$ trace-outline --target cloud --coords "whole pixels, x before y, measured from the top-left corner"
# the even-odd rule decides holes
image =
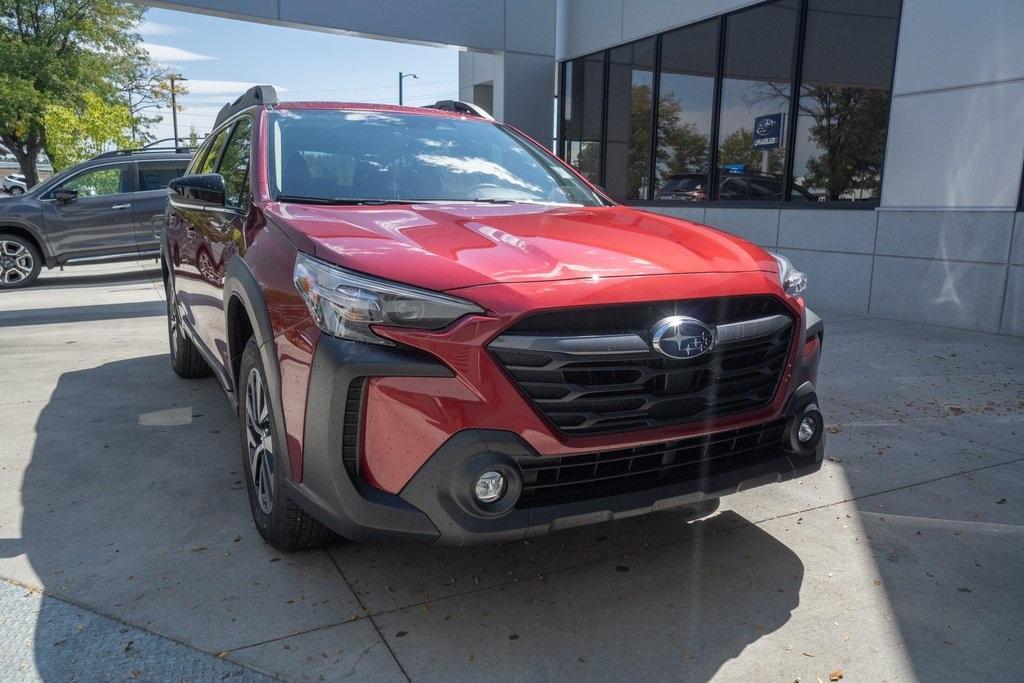
[[[172,25],[149,21],[143,21],[137,32],[143,35],[155,36],[176,35],[185,33],[188,29]]]
[[[173,47],[149,43],[143,43],[142,46],[149,53],[153,60],[163,63],[170,62],[207,61],[216,59],[213,57]]]

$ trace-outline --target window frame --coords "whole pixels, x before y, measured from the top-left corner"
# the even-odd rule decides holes
[[[556,150],[563,161],[564,137],[565,72],[572,62],[600,56],[604,62],[604,87],[602,106],[600,168],[598,185],[603,189],[607,178],[607,136],[609,64],[611,50],[654,37],[656,42],[652,92],[652,141],[649,164],[652,171],[656,169],[659,94],[662,69],[662,40],[664,35],[680,29],[710,21],[718,21],[719,36],[716,63],[709,151],[709,189],[718,183],[718,138],[720,130],[721,104],[727,25],[730,17],[753,9],[772,4],[778,0],[765,0],[757,3],[661,31],[656,34],[638,37],[627,42],[560,61],[558,65],[558,122]],[[797,14],[790,79],[790,94],[787,113],[788,119],[784,153],[783,195],[780,200],[754,201],[705,200],[697,201],[657,200],[653,179],[648,192],[648,199],[612,199],[618,203],[635,206],[747,208],[810,210],[876,210],[880,203],[880,198],[862,201],[830,200],[813,202],[795,201],[791,198],[793,183],[792,167],[796,149],[796,118],[799,108],[809,0],[797,0]],[[886,144],[882,149],[879,179],[879,187],[883,185],[892,113],[892,91],[900,43],[900,31],[905,0],[896,0],[897,6],[894,49],[889,82],[890,111],[886,129]],[[1024,170],[1022,172],[1018,210],[1024,211]]]

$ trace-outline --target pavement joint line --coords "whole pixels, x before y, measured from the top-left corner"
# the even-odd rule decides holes
[[[651,544],[639,550],[606,556],[589,561],[565,566],[546,572],[544,577],[591,566],[604,562],[624,558],[632,554],[689,543],[720,534],[729,533],[798,515],[806,514],[869,498],[978,472],[1024,461],[1022,457],[948,474],[880,491],[869,493],[756,520],[749,520],[743,524],[661,544]],[[393,614],[440,602],[536,580],[538,576],[526,576],[447,595],[406,604],[399,607],[370,612],[365,607],[362,600],[352,587],[340,566],[331,553],[327,551],[329,556],[364,611],[363,615],[355,618],[324,625],[233,649],[231,652],[275,642],[332,628],[368,618],[407,678],[411,680],[373,618]]]
[[[377,624],[367,609],[363,601],[346,575],[337,561],[326,547],[324,551],[355,598],[381,640],[385,646],[407,681],[411,683],[412,679],[399,659]]]
[[[195,645],[130,622],[118,617],[71,599],[48,592],[44,587],[33,586],[11,577],[0,576],[0,580],[12,586],[23,589],[32,593],[37,593],[49,599],[58,601],[79,610],[89,612],[149,635],[166,640],[214,658],[225,659],[218,653],[211,652]],[[276,680],[283,680],[279,676],[231,659],[226,660],[240,667]]]

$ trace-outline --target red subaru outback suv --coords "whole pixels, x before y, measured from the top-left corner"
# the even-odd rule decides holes
[[[281,549],[297,549],[323,542],[334,532],[346,538],[457,544],[510,540],[670,507],[681,507],[694,518],[711,513],[724,494],[813,472],[821,466],[823,421],[814,392],[823,326],[800,297],[806,280],[786,259],[711,228],[618,205],[527,136],[462,102],[442,102],[430,108],[321,103],[281,103],[266,86],[254,88],[225,109],[184,177],[172,181],[163,249],[172,365],[181,377],[215,376],[238,409],[244,466],[253,519],[266,541]]]

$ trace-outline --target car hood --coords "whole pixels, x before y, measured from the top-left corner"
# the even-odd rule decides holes
[[[323,206],[273,202],[266,207],[267,214],[303,248],[311,248],[316,257],[350,269],[435,290],[448,290],[487,284],[628,276],[776,270],[776,266],[769,254],[742,239],[696,223],[623,207],[584,207],[522,204],[508,205],[482,205],[462,203],[397,206]]]

